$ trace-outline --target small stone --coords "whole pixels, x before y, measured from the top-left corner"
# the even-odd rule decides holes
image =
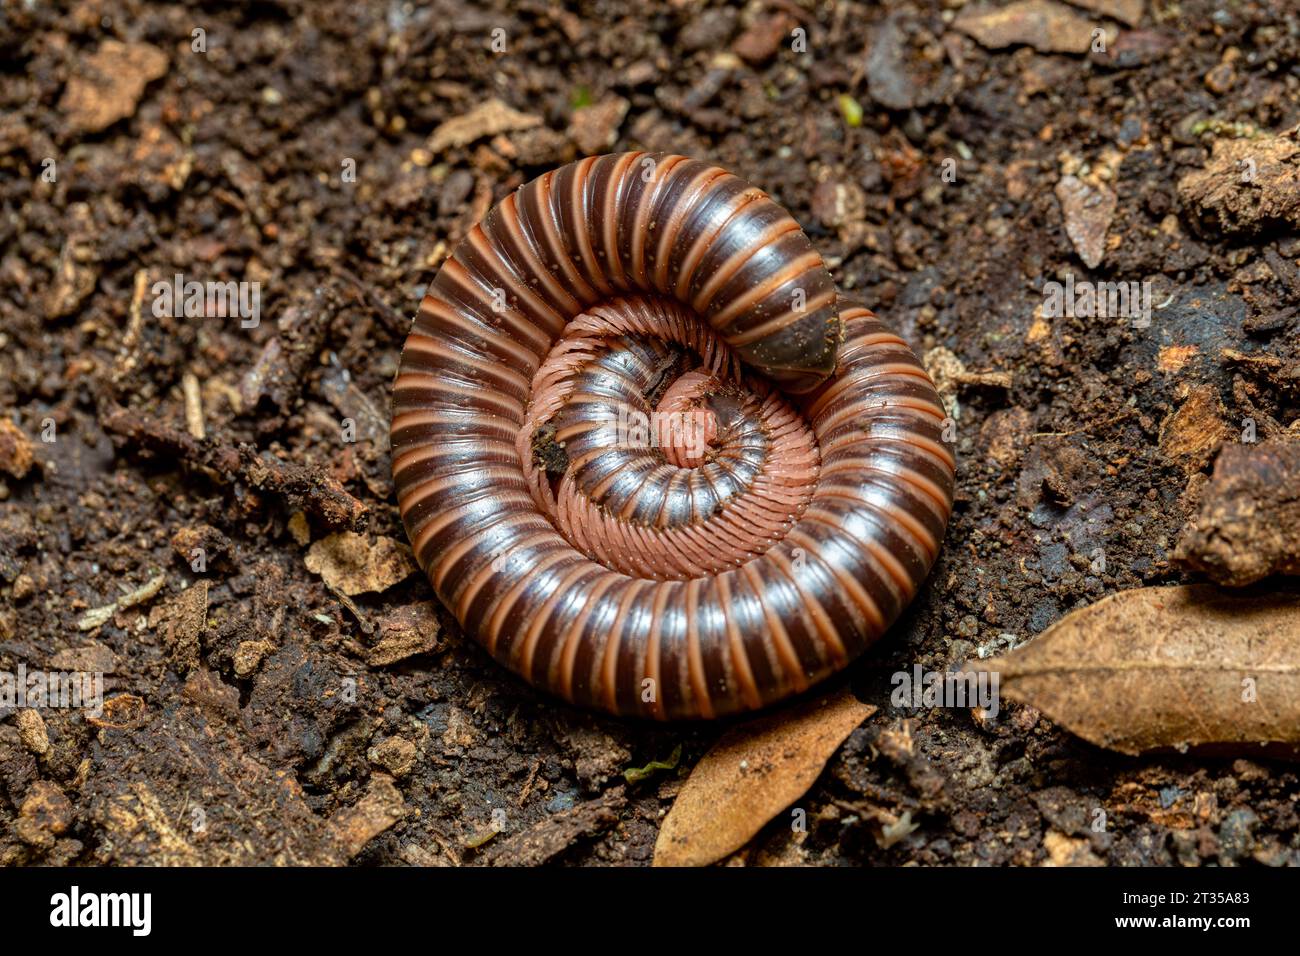
[[[593,105],[582,107],[574,111],[570,126],[570,136],[580,151],[588,155],[597,155],[607,152],[617,141],[619,128],[630,107],[629,101],[620,96],[610,96]]]
[[[52,847],[56,837],[66,832],[73,821],[73,810],[71,802],[58,786],[48,781],[37,781],[31,786],[19,811],[19,820],[15,828],[19,838],[30,845],[40,847]]]
[[[789,37],[796,22],[788,14],[780,13],[773,16],[766,16],[759,19],[735,40],[731,51],[752,66],[759,66],[774,56],[785,40]]]
[[[819,184],[814,190],[811,201],[812,212],[827,228],[841,229],[864,218],[866,207],[866,197],[864,191],[853,182],[830,180]]]
[[[1104,866],[1105,862],[1094,853],[1087,839],[1070,837],[1052,828],[1043,836],[1043,844],[1048,854],[1048,858],[1042,865],[1055,867]]]
[[[46,724],[38,711],[30,708],[17,711],[17,723],[20,739],[25,747],[36,756],[43,756],[49,752],[50,746]]]
[[[368,663],[373,667],[386,666],[416,655],[434,651],[440,646],[439,637],[440,627],[435,608],[432,602],[421,602],[416,604],[400,607],[378,620],[379,641],[368,653]]]
[[[1063,210],[1066,232],[1083,262],[1090,268],[1096,268],[1102,261],[1106,248],[1106,235],[1115,214],[1118,200],[1114,191],[1103,185],[1089,183],[1070,175],[1062,177],[1054,190]]]
[[[274,645],[267,641],[246,641],[239,643],[233,655],[233,661],[236,677],[243,679],[254,673],[268,653],[274,649]]]
[[[414,765],[417,755],[417,749],[413,743],[401,737],[395,736],[384,740],[372,748],[368,756],[372,763],[385,769],[397,778],[405,777]]]
[[[68,123],[75,133],[97,132],[122,119],[133,115],[148,83],[166,74],[169,64],[167,55],[161,48],[145,43],[125,44],[115,40],[103,40],[95,52],[83,60],[77,73],[68,82],[59,106],[68,116]]]
[[[32,445],[24,432],[5,416],[0,415],[0,469],[16,479],[22,480],[28,473],[33,463]]]
[[[340,532],[311,544],[305,559],[307,569],[321,576],[327,585],[350,597],[365,593],[379,593],[404,580],[417,570],[409,547],[389,537],[379,536],[372,542],[365,536],[352,532]]]
[[[306,516],[303,512],[299,511],[291,515],[287,524],[287,528],[295,543],[301,547],[310,543],[311,539],[310,527]]]
[[[1218,64],[1207,73],[1204,78],[1204,83],[1209,90],[1217,95],[1223,95],[1229,92],[1235,83],[1236,73],[1234,65],[1230,62],[1225,61]]]
[[[33,595],[36,590],[36,585],[34,579],[28,574],[24,573],[20,573],[14,580],[11,593],[12,599],[16,602],[25,600]]]

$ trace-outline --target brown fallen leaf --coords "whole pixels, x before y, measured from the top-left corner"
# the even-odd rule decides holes
[[[728,730],[695,766],[659,831],[653,866],[705,866],[740,848],[777,814],[804,794],[817,778],[831,756],[858,725],[877,710],[874,706],[860,702],[846,689],[745,723]]]
[[[1000,694],[1035,707],[1078,736],[1100,746],[1131,755],[1155,749],[1204,745],[1300,744],[1300,593],[1239,596],[1205,585],[1137,589],[1118,593],[1066,616],[1027,645],[981,665],[982,670],[998,675]]]

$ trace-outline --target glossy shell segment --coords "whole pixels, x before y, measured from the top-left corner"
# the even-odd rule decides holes
[[[404,348],[393,400],[392,454],[399,504],[413,548],[441,600],[496,659],[535,685],[582,706],[660,719],[707,718],[760,707],[802,690],[847,664],[886,629],[912,598],[938,553],[952,504],[954,458],[942,439],[943,407],[912,350],[866,309],[840,299],[819,256],[792,218],[764,194],[721,169],[675,155],[626,153],[582,160],[533,180],[497,205],[448,258],[427,292]],[[688,414],[705,423],[706,450],[621,433],[610,423],[627,414]]]

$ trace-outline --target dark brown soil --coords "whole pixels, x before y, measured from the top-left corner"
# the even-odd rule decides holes
[[[826,864],[1300,864],[1300,776],[1290,763],[1182,755],[1125,758],[1085,745],[1023,706],[979,722],[966,710],[902,711],[889,706],[890,674],[917,664],[938,669],[1031,637],[1071,610],[1121,589],[1198,579],[1170,563],[1179,532],[1196,510],[1218,436],[1252,418],[1262,434],[1281,434],[1300,414],[1300,228],[1283,193],[1254,216],[1180,182],[1227,140],[1268,139],[1300,124],[1300,20],[1290,0],[1150,2],[1136,27],[1075,6],[1073,14],[1119,30],[1107,54],[987,48],[952,26],[963,1],[800,4],[779,0],[738,10],[677,0],[633,4],[288,2],[202,5],[87,0],[70,5],[6,3],[0,11],[0,409],[20,434],[0,433],[0,667],[104,670],[111,706],[93,722],[76,710],[0,711],[0,861],[11,863],[544,863],[644,865],[680,782],[722,727],[650,726],[582,714],[532,692],[463,637],[418,574],[373,593],[327,584],[306,566],[306,542],[346,529],[404,541],[389,474],[386,409],[400,346],[431,270],[491,204],[534,175],[588,151],[641,148],[685,153],[727,167],[770,192],[804,224],[843,288],[861,296],[918,348],[958,412],[959,496],[943,554],[916,605],[848,679],[881,710],[852,734],[806,799],[807,835],[773,822],[741,856],[745,861]],[[1045,281],[1083,279],[1152,283],[1152,321],[1042,317]],[[154,282],[260,282],[260,325],[225,316],[154,317]],[[1118,201],[1097,268],[1085,267],[1063,220],[1062,176],[1107,185]],[[495,98],[524,115],[472,139],[433,131]],[[198,381],[206,440],[186,436],[185,376]],[[79,629],[84,616],[161,576],[162,589]],[[881,835],[879,810],[917,825],[901,840]],[[622,776],[680,749],[676,768]],[[794,28],[806,30],[807,53],[789,49]],[[1272,357],[1243,363],[1224,349]]]

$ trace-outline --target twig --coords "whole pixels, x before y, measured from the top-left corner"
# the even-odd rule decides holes
[[[127,408],[113,406],[100,415],[100,423],[107,430],[153,451],[174,456],[189,464],[209,468],[228,481],[241,481],[254,488],[300,500],[305,509],[331,527],[342,527],[356,531],[364,528],[368,517],[366,506],[346,491],[335,478],[294,463],[283,461],[268,453],[259,453],[253,446],[243,443],[235,447],[210,438],[197,439],[186,433]]]

